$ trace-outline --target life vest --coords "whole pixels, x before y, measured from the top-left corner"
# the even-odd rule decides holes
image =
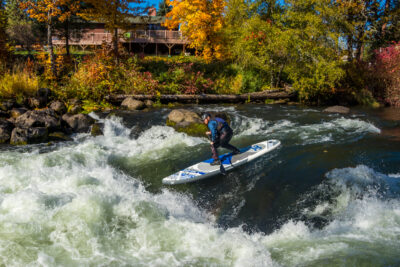
[[[217,129],[218,133],[221,133],[222,130],[229,130],[230,128],[227,122],[221,118],[217,117],[213,118],[215,119],[211,119],[217,122]]]

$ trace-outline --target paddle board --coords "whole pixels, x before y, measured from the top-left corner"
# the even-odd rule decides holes
[[[228,153],[220,156],[220,159],[226,171],[227,171],[253,160],[277,148],[280,144],[280,140],[268,140],[263,142],[257,143],[247,147],[240,149],[241,154],[233,155],[232,153]],[[208,178],[221,173],[220,169],[220,165],[209,165],[215,160],[209,159],[202,162],[193,165],[185,169],[175,173],[169,176],[164,178],[162,181],[163,184],[179,184],[197,181],[203,179]]]

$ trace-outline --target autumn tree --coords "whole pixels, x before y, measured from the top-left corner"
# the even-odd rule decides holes
[[[45,43],[45,28],[42,23],[40,23],[30,18],[26,12],[20,8],[21,0],[7,0],[5,7],[7,18],[7,34],[11,43],[15,45],[20,45],[29,51],[34,43]]]
[[[214,58],[221,59],[225,56],[225,48],[223,35],[221,34],[224,26],[224,17],[223,13],[227,3],[223,0],[167,0],[167,5],[172,6],[172,10],[166,15],[167,19],[164,25],[170,29],[175,29],[179,27],[185,37],[188,38],[191,47],[202,53],[202,56],[208,61]]]
[[[143,2],[140,0],[117,0],[113,1],[109,0],[87,0],[86,2],[90,6],[78,14],[85,19],[100,22],[105,24],[106,29],[113,32],[113,49],[117,63],[119,56],[118,46],[119,40],[119,36],[118,29],[126,30],[130,28],[131,24],[129,18],[135,15],[138,15],[142,9],[134,4],[139,4]]]
[[[3,66],[1,66],[2,68],[5,64],[6,63],[9,51],[7,41],[6,28],[7,22],[5,10],[3,1],[0,1],[0,64]]]
[[[36,1],[29,1],[21,3],[21,8],[26,9],[29,15],[33,18],[41,22],[46,23],[47,27],[47,41],[49,48],[51,64],[51,70],[54,77],[56,76],[56,72],[55,61],[52,38],[53,36],[53,27],[56,21],[64,21],[72,15],[79,7],[79,2],[74,0],[38,0]],[[68,11],[64,8],[67,6],[68,7]]]

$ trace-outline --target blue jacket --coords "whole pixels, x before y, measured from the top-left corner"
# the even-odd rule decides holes
[[[220,118],[216,117],[216,118],[210,120],[208,124],[208,127],[211,132],[211,138],[212,142],[215,142],[219,137],[221,132],[225,127],[225,129],[229,129],[230,128],[227,122],[224,120]]]

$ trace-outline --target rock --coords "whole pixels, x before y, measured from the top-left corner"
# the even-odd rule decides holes
[[[191,123],[202,123],[200,116],[196,113],[195,112],[183,109],[175,109],[171,111],[168,116],[168,120],[172,122],[177,124],[186,122]]]
[[[14,127],[14,125],[6,120],[4,120],[0,119],[0,143],[6,143],[10,140],[11,136],[11,133]]]
[[[199,115],[195,112],[183,109],[175,109],[170,112],[167,119],[167,125],[172,127],[179,132],[183,132],[189,135],[196,136],[205,136],[205,132],[207,131],[207,126],[203,124]]]
[[[8,118],[10,115],[8,112],[0,110],[0,118]]]
[[[75,131],[73,132],[88,132],[90,128],[91,125],[95,122],[94,119],[89,116],[85,114],[78,114],[74,115],[67,113],[62,116],[62,118],[68,125],[70,127]]]
[[[34,143],[46,142],[48,137],[48,132],[47,128],[43,127],[22,128],[18,127],[13,129],[12,134],[11,132],[10,144],[15,145],[24,145]]]
[[[291,100],[287,98],[285,99],[279,99],[274,101],[273,104],[286,104]]]
[[[5,100],[7,101],[3,101],[0,105],[0,109],[4,111],[7,111],[11,109],[16,106],[16,104],[15,100]]]
[[[145,100],[144,102],[145,106],[149,108],[153,107],[154,103],[153,101],[148,99],[149,100]]]
[[[28,111],[23,114],[15,119],[15,123],[18,127],[22,128],[39,127],[45,127],[49,129],[49,131],[53,131],[61,128],[61,123],[54,111],[55,110],[49,109],[45,109],[43,110],[38,110]]]
[[[73,139],[64,133],[62,132],[52,132],[54,133],[50,133],[49,136],[48,135],[50,141],[72,141]]]
[[[47,103],[47,99],[43,97],[32,97],[28,99],[28,106],[33,109],[40,108],[41,108],[45,107]]]
[[[58,114],[63,114],[67,112],[67,110],[66,106],[62,101],[56,100],[57,101],[53,101],[50,105],[49,108],[53,110]]]
[[[39,88],[37,92],[37,96],[41,98],[43,98],[47,100],[48,100],[49,97],[51,93],[51,90],[48,88]]]
[[[70,105],[81,105],[84,103],[79,99],[69,99],[68,102]]]
[[[350,110],[348,107],[340,106],[333,106],[329,107],[323,110],[323,112],[334,113],[347,114],[351,111]]]
[[[103,123],[94,123],[91,128],[91,134],[92,136],[96,136],[103,135],[104,125]]]
[[[82,112],[83,108],[82,107],[83,102],[81,100],[77,99],[71,99],[68,101],[69,103],[68,113],[74,114],[78,114],[78,113]]]
[[[83,109],[81,105],[75,104],[77,105],[74,105],[70,106],[69,111],[69,113],[76,114],[80,113],[80,111],[81,113]]]
[[[28,109],[24,108],[13,108],[10,112],[10,113],[11,118],[16,118],[20,116],[28,111]]]
[[[121,107],[125,108],[129,110],[141,110],[145,108],[146,107],[144,103],[141,101],[137,100],[132,97],[128,97],[124,99],[121,105]]]

